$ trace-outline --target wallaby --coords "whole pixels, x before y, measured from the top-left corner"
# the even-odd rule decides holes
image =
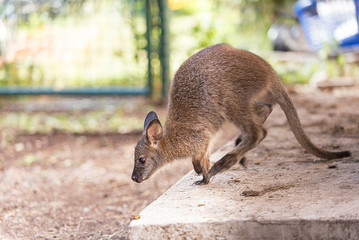
[[[155,112],[148,113],[144,123],[144,132],[135,149],[135,161],[132,179],[139,183],[147,179],[160,167],[176,159],[191,157],[195,172],[202,175],[203,179],[193,184],[208,184],[210,179],[218,173],[228,169],[240,161],[246,152],[257,146],[265,138],[267,131],[262,125],[272,110],[272,105],[278,103],[284,112],[291,128],[298,142],[310,153],[320,158],[327,159],[341,158],[351,156],[349,151],[332,152],[321,149],[315,146],[303,131],[295,108],[283,83],[269,64],[258,56],[247,51],[233,48],[226,44],[218,44],[206,48],[193,55],[181,65],[174,78],[170,89],[167,120],[163,128]],[[209,156],[210,156],[214,137],[226,121],[230,121],[242,131],[236,142],[237,146],[217,162],[210,168]]]

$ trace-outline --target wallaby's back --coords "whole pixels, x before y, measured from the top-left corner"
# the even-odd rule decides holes
[[[198,122],[208,121],[214,126],[219,127],[224,119],[230,120],[231,116],[249,110],[242,108],[246,106],[245,101],[253,101],[253,95],[257,98],[266,98],[266,90],[270,84],[267,80],[269,72],[273,71],[271,67],[263,60],[257,56],[249,52],[233,48],[226,44],[218,44],[206,48],[195,54],[182,64],[175,76],[171,87],[168,120],[173,121],[180,121],[185,118],[193,120],[193,123]]]

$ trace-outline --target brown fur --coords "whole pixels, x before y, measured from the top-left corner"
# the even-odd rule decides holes
[[[247,151],[257,146],[265,137],[267,132],[263,125],[272,109],[272,104],[278,103],[285,113],[294,134],[298,141],[307,151],[320,158],[329,159],[345,157],[350,155],[349,151],[337,152],[330,152],[317,148],[306,135],[303,130],[293,104],[289,97],[286,89],[272,67],[261,58],[247,51],[235,49],[225,43],[208,47],[197,53],[184,62],[175,75],[170,92],[167,121],[163,129],[155,112],[149,113],[145,121],[144,134],[137,145],[135,151],[135,164],[132,177],[134,181],[140,182],[148,178],[160,167],[167,163],[180,158],[191,157],[194,168],[197,173],[203,175],[203,180],[195,183],[200,184],[207,184],[211,178],[218,173],[227,170],[241,159]],[[209,157],[211,153],[211,141],[226,121],[230,121],[241,130],[241,135],[234,150],[230,152],[217,162],[210,168]],[[138,162],[140,158],[146,159],[144,163]]]

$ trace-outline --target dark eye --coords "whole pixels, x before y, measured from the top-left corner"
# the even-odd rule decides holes
[[[140,157],[139,160],[140,163],[143,164],[147,161],[146,160],[144,157]]]

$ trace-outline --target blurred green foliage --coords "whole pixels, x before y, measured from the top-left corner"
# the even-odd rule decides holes
[[[225,42],[235,47],[244,49],[258,53],[262,51],[271,49],[271,44],[267,37],[267,33],[270,26],[277,18],[280,10],[291,10],[294,1],[276,0],[265,1],[245,0],[238,1],[228,0],[206,1],[193,0],[184,2],[188,3],[181,6],[174,6],[180,9],[172,11],[171,26],[171,61],[175,71],[181,63],[195,52],[207,46],[218,43]],[[171,8],[171,2],[176,3],[184,1],[169,1],[169,5]]]
[[[145,48],[147,43],[145,37],[145,0],[128,0],[124,1],[106,0],[101,1],[87,0],[69,1],[60,8],[54,10],[52,6],[47,2],[42,3],[34,12],[23,14],[17,11],[18,19],[15,30],[17,38],[7,44],[6,55],[3,54],[0,72],[0,85],[40,85],[58,88],[84,86],[123,85],[131,85],[144,86],[146,82],[146,65],[147,61]],[[197,0],[189,1],[169,0],[171,41],[171,67],[172,75],[182,62],[196,51],[209,45],[221,42],[226,42],[236,47],[244,48],[252,51],[267,50],[271,48],[266,36],[268,28],[275,19],[277,14],[277,9],[290,8],[294,1],[278,0],[265,1],[243,0]],[[151,0],[151,7],[154,14],[153,46],[158,46],[160,31],[159,27],[158,9],[156,0]],[[156,47],[152,56],[154,60],[154,75],[159,77],[160,67]],[[157,79],[154,85],[159,84]]]
[[[1,51],[0,62],[0,86],[9,85],[38,85],[59,88],[89,86],[104,86],[109,85],[146,86],[147,68],[145,6],[145,0],[104,0],[100,1],[90,0],[64,1],[58,9],[51,6],[50,1],[43,1],[35,11],[28,13],[17,13],[18,17],[16,25],[12,25],[14,38],[7,42],[5,51]],[[272,50],[272,46],[267,36],[268,29],[280,16],[282,12],[291,12],[295,0],[167,0],[170,11],[170,64],[171,76],[186,59],[200,49],[213,44],[225,42],[235,47],[249,50],[263,56],[263,52]],[[330,76],[342,76],[356,72],[344,63],[342,57],[329,61],[326,54],[319,63],[299,63],[289,68],[287,63],[271,62],[285,82],[306,83],[315,72],[323,69]],[[154,51],[152,55],[155,90],[160,84],[160,64],[158,58],[158,48],[160,31],[157,0],[150,0],[154,17],[152,30]],[[5,10],[1,4],[0,13]],[[11,20],[2,19],[6,24]]]

